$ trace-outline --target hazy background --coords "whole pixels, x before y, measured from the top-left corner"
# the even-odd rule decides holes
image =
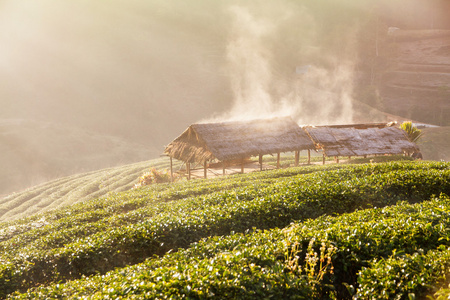
[[[291,114],[300,124],[319,124],[385,121],[391,117],[355,97],[355,88],[374,65],[366,62],[374,58],[380,31],[384,33],[389,25],[406,29],[429,28],[448,28],[448,0],[391,0],[387,1],[349,0],[218,1],[204,0],[181,1],[123,0],[96,1],[88,0],[0,0],[0,152],[0,195],[4,194],[63,175],[158,157],[168,143],[194,122],[229,120]]]

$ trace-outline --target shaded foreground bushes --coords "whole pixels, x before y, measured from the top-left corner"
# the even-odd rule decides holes
[[[122,297],[155,299],[170,298],[180,298],[201,299],[206,298],[231,299],[273,298],[278,299],[349,299],[353,296],[359,299],[416,299],[435,292],[450,269],[450,197],[442,196],[422,203],[410,204],[403,202],[391,207],[364,210],[336,217],[326,216],[300,223],[294,223],[283,229],[259,230],[205,239],[177,252],[167,254],[160,258],[151,258],[142,263],[87,278],[30,290],[26,293],[14,295],[17,299],[71,297],[88,297],[92,299],[114,299]]]
[[[266,229],[286,226],[293,221],[348,212],[367,207],[381,207],[394,204],[401,200],[418,202],[440,193],[450,194],[450,172],[448,164],[432,164],[392,163],[386,164],[351,167],[305,175],[296,175],[294,171],[288,175],[283,171],[271,172],[235,177],[237,189],[221,191],[219,187],[211,194],[205,193],[190,197],[190,192],[186,191],[187,198],[174,201],[158,201],[157,194],[144,193],[157,198],[147,198],[139,195],[139,191],[133,193],[137,198],[142,197],[138,205],[120,204],[128,207],[125,214],[107,217],[100,210],[93,222],[81,222],[80,219],[90,220],[85,215],[95,214],[95,210],[82,213],[82,206],[77,207],[77,217],[73,219],[76,227],[61,227],[53,233],[45,226],[37,230],[36,239],[24,232],[1,243],[0,290],[2,298],[15,291],[23,291],[32,286],[75,279],[87,275],[103,273],[116,268],[138,263],[154,255],[162,256],[170,250],[189,247],[191,243],[210,236],[227,235],[231,232],[245,232],[253,228]],[[347,264],[338,269],[339,260],[334,263],[336,273],[351,274],[340,281],[331,281],[339,296],[346,295],[342,286],[355,282],[356,272],[365,265],[356,265],[349,273]],[[322,293],[315,290],[308,278],[294,274],[288,276],[289,287],[309,285],[313,294]],[[246,178],[256,178],[265,184],[258,185],[249,180],[247,184],[240,185],[238,181]],[[246,285],[265,284],[265,277],[255,282],[253,277]],[[232,278],[244,269],[240,263],[236,263]],[[153,266],[163,266],[165,258],[152,260]],[[273,295],[280,296],[289,292],[282,288]],[[272,270],[274,278],[282,276],[277,270]],[[148,201],[149,206],[142,206],[142,201]],[[221,267],[220,272],[233,272]],[[247,257],[241,257],[243,265]],[[276,174],[285,174],[278,179]],[[108,207],[98,204],[103,210]],[[300,247],[306,247],[303,240]],[[116,199],[114,203],[120,203],[120,199]],[[37,234],[46,230],[47,234]],[[174,190],[170,195],[176,195]]]

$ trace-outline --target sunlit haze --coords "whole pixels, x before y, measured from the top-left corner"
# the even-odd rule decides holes
[[[3,155],[0,195],[63,175],[158,157],[166,145],[192,123],[248,119],[290,115],[300,124],[335,124],[359,121],[385,121],[384,115],[357,111],[355,105],[362,105],[355,95],[355,87],[363,71],[361,53],[375,53],[374,41],[361,41],[361,32],[379,25],[377,33],[392,26],[408,29],[424,28],[431,29],[448,26],[445,11],[429,3],[436,1],[404,0],[372,2],[367,0],[241,1],[216,1],[204,0],[182,1],[117,0],[103,1],[81,0],[1,0],[0,5],[0,145]],[[366,36],[375,36],[372,30]]]

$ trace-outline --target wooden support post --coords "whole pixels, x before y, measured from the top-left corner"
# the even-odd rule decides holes
[[[175,181],[172,179],[174,179],[173,176],[173,160],[171,156],[170,159],[170,168],[171,178],[171,182]]]
[[[335,156],[335,162],[338,163],[339,163],[339,157],[337,156]]]
[[[311,151],[312,150],[308,149],[308,164],[312,163],[311,162]]]
[[[277,155],[277,169],[281,168],[280,167],[280,152],[278,152]]]
[[[226,174],[226,165],[225,161],[222,161],[223,173],[224,177]]]
[[[191,176],[190,163],[186,163],[186,165],[188,180],[192,179],[191,178]]]
[[[259,159],[260,171],[262,171],[263,167],[262,161],[263,159],[263,155],[261,154],[259,154]]]
[[[348,156],[348,159],[351,160],[351,156]]]
[[[295,164],[293,164],[297,167],[299,165],[299,161],[300,151],[295,151]]]
[[[206,180],[207,176],[207,163],[205,160],[204,165],[204,177]]]
[[[323,166],[325,163],[325,154],[323,154]]]
[[[241,163],[241,173],[244,173],[245,166],[244,162],[245,162],[244,158]]]

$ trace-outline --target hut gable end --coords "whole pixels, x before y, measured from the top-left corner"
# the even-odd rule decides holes
[[[195,130],[194,126],[190,126],[178,137],[167,146],[164,153],[171,157],[184,161],[188,163],[199,162],[210,160],[214,158],[213,154],[209,150],[205,142],[201,137]]]

